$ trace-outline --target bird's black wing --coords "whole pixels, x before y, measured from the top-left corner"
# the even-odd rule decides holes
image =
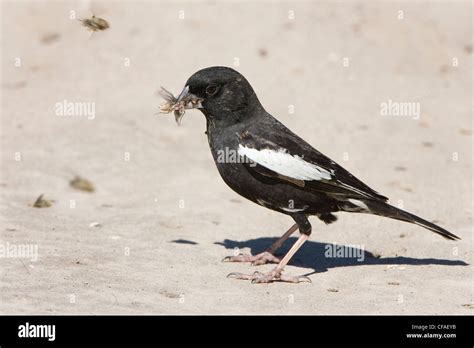
[[[271,126],[261,125],[257,128],[250,129],[237,134],[239,138],[239,154],[249,160],[246,165],[248,170],[278,181],[284,181],[311,190],[322,192],[330,196],[341,199],[353,198],[357,199],[364,198],[386,202],[388,198],[381,195],[358,179],[339,165],[315,149],[280,123],[273,118]]]

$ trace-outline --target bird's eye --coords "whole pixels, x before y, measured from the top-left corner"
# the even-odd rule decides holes
[[[219,87],[216,85],[210,85],[206,87],[206,94],[210,96],[211,96],[215,95],[218,91]]]

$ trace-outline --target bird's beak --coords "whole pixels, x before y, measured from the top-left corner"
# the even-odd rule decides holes
[[[202,108],[202,101],[204,100],[190,93],[189,92],[189,86],[186,86],[183,90],[179,95],[176,102],[177,104],[180,103],[184,106],[184,109],[189,109]]]

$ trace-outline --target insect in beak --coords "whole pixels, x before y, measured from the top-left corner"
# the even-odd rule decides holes
[[[169,113],[174,110],[175,119],[179,126],[184,115],[186,109],[202,108],[202,103],[203,99],[199,98],[193,94],[189,93],[189,86],[186,86],[177,98],[172,93],[161,87],[160,95],[165,99],[164,103],[160,105],[160,113]]]

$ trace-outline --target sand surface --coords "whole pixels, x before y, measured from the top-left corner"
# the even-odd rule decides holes
[[[337,2],[198,2],[150,1],[134,2],[1,1],[1,208],[0,247],[30,245],[37,248],[37,257],[0,257],[0,313],[72,314],[473,314],[473,263],[472,51],[472,3],[468,1],[411,3]],[[251,82],[265,108],[302,137],[398,205],[454,232],[463,239],[454,243],[414,225],[368,215],[340,214],[337,223],[326,226],[313,217],[313,235],[285,271],[290,275],[308,274],[313,283],[257,285],[225,278],[229,272],[254,272],[249,264],[221,263],[221,259],[237,250],[256,253],[264,250],[293,223],[289,217],[264,209],[234,194],[220,178],[213,162],[204,133],[206,119],[197,111],[188,112],[179,128],[171,115],[156,115],[161,99],[155,94],[161,84],[177,94],[193,72],[212,65],[234,66]],[[381,102],[419,102],[420,116],[381,116]],[[95,117],[58,115],[57,104],[65,101],[95,103]],[[111,29],[91,35],[76,19],[69,18],[72,10],[77,18],[89,17],[93,13],[110,21]],[[92,193],[74,189],[68,184],[77,174],[91,181],[97,189]],[[333,244],[353,253],[352,257],[327,257],[327,246]],[[49,209],[31,207],[38,195],[54,201]],[[270,270],[274,265],[263,265],[258,270]]]

